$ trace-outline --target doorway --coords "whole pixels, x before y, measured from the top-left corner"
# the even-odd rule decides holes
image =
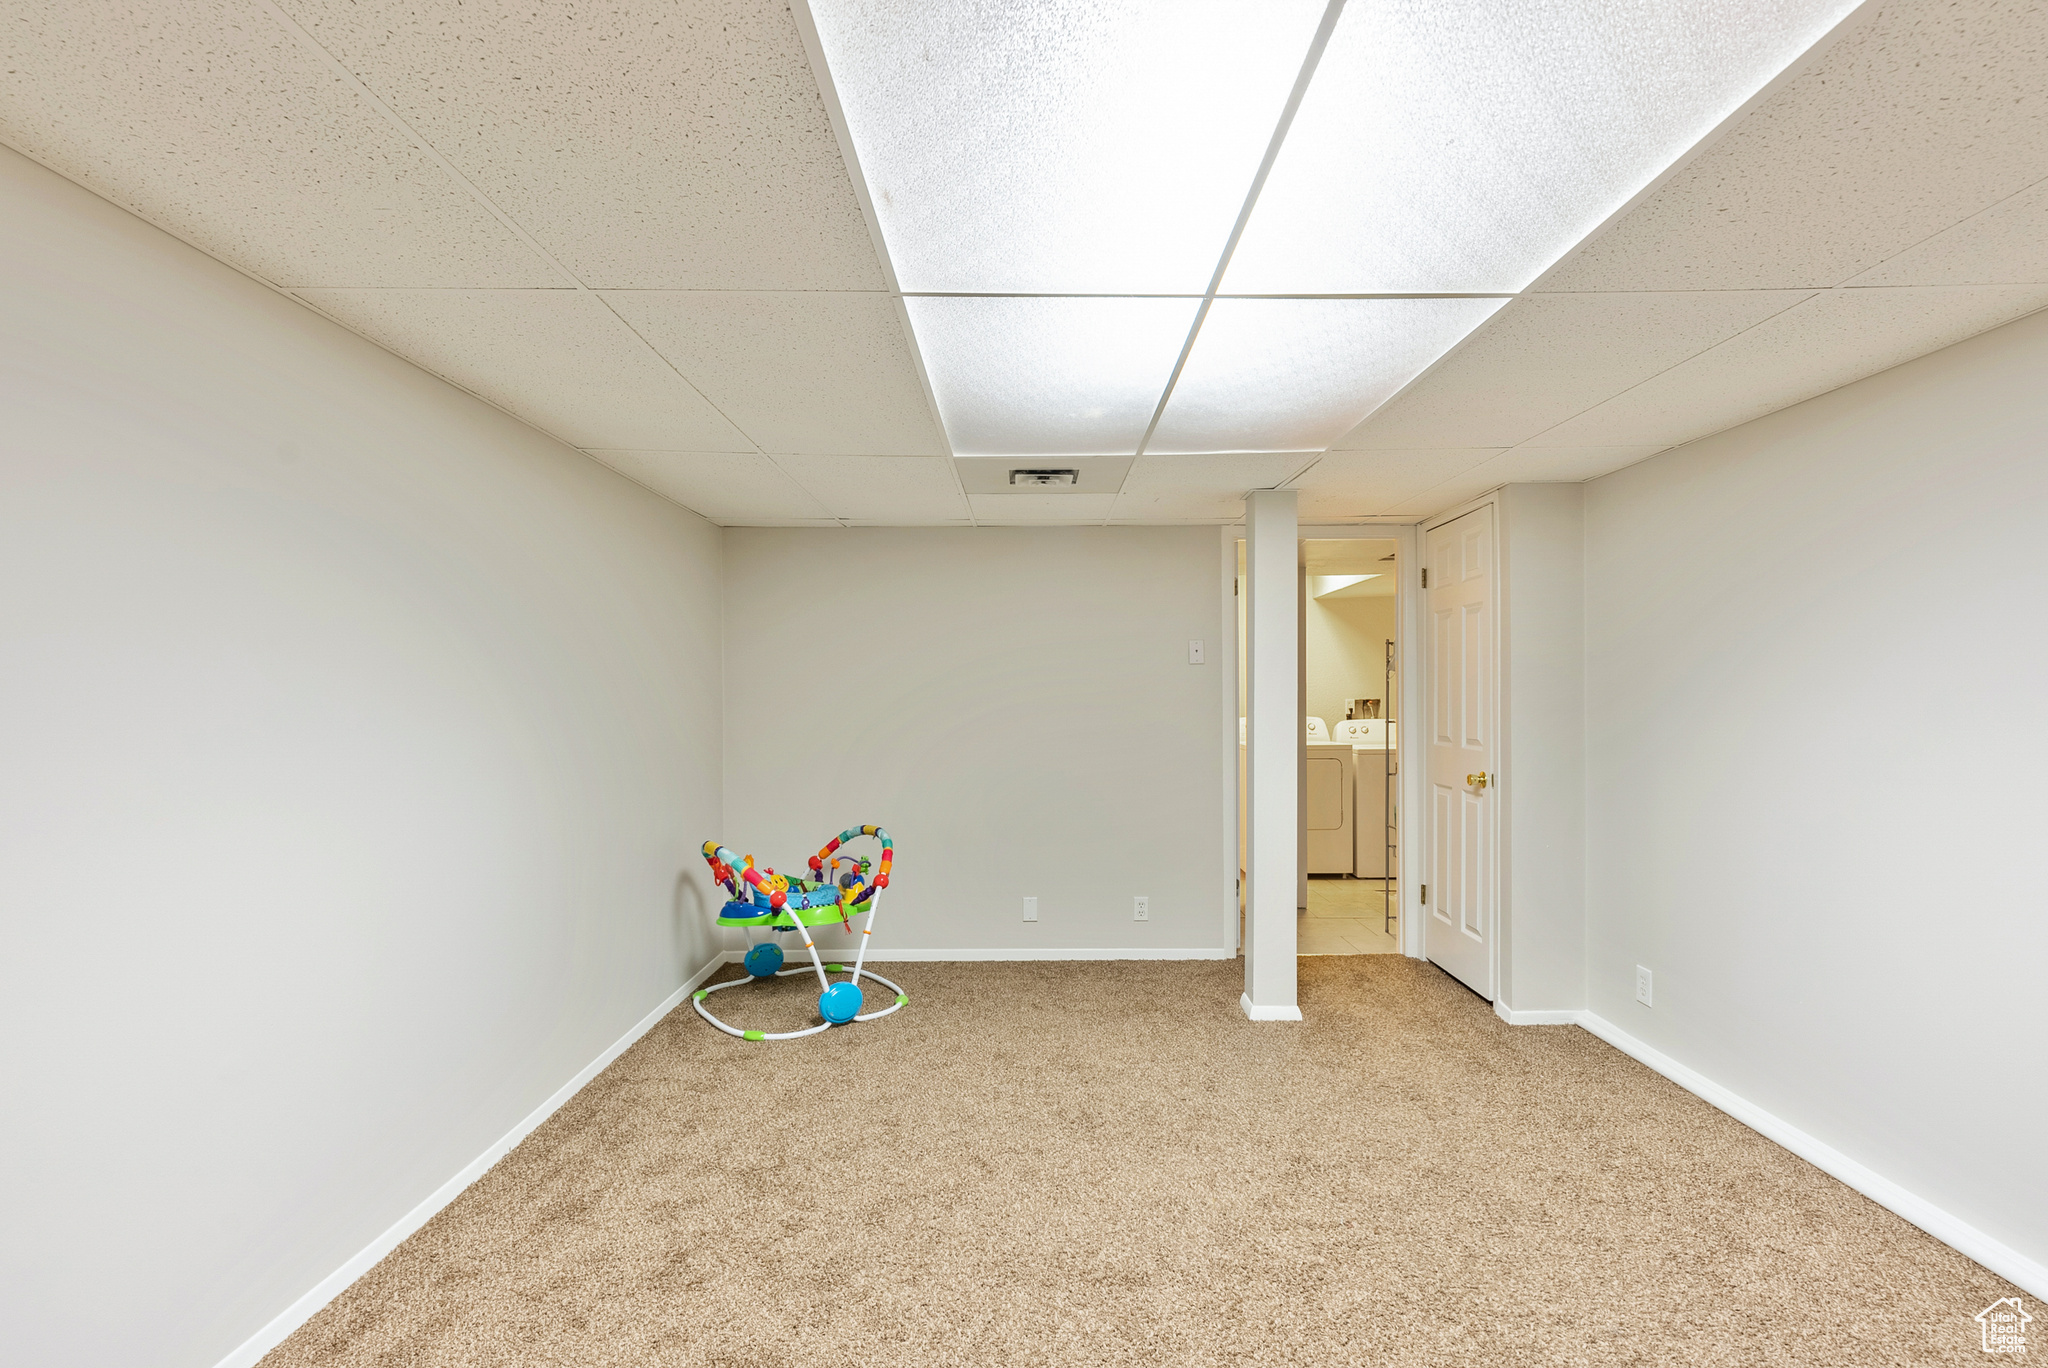
[[[1301,538],[1300,734],[1304,748],[1299,813],[1301,870],[1296,945],[1300,955],[1402,954],[1399,887],[1400,803],[1399,735],[1401,543],[1392,539],[1350,536]],[[1242,871],[1246,849],[1244,740],[1246,707],[1243,543],[1239,545],[1239,858]]]

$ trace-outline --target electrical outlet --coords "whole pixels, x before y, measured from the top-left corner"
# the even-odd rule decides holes
[[[1028,896],[1023,898],[1023,920],[1027,922],[1038,922],[1038,898],[1034,896]]]
[[[1133,899],[1134,913],[1134,921],[1149,921],[1149,897],[1143,896],[1138,896]]]
[[[1635,996],[1637,1001],[1646,1006],[1652,1006],[1652,971],[1646,967],[1640,965],[1636,966],[1636,983]]]
[[[1192,638],[1188,643],[1188,664],[1193,665],[1200,665],[1204,663],[1204,641]]]

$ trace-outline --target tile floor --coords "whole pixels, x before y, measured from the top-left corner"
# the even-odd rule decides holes
[[[1398,919],[1389,932],[1385,916],[1386,886],[1382,881],[1357,879],[1344,876],[1312,876],[1309,880],[1309,910],[1298,919],[1297,952],[1302,955],[1398,954]]]

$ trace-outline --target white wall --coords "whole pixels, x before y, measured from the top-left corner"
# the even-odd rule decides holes
[[[719,567],[716,529],[9,152],[0,154],[0,870],[0,1041],[6,1121],[0,1128],[0,1361],[40,1364],[213,1364],[459,1171],[671,992],[711,951],[695,844],[719,813]]]
[[[2048,315],[2038,315],[1590,484],[1586,496],[1589,1005],[1599,1015],[2032,1258],[2048,1261],[2048,1171],[2040,1162],[2048,1109],[2040,1058],[2047,1037],[2048,705]],[[1635,965],[1655,971],[1655,1007],[1632,1001]]]
[[[1344,719],[1350,700],[1361,697],[1382,698],[1382,717],[1396,718],[1398,711],[1385,686],[1385,642],[1395,636],[1395,597],[1389,594],[1381,596],[1307,598],[1305,618],[1307,714],[1322,717],[1331,728]]]
[[[702,832],[781,870],[794,869],[844,827],[876,821],[898,842],[897,876],[879,912],[874,952],[1081,949],[1103,951],[1220,950],[1225,942],[1222,728],[1229,668],[1218,641],[1219,550],[1215,528],[727,529],[727,800],[723,829]],[[1188,640],[1205,640],[1207,664],[1187,664]],[[1150,922],[1133,921],[1132,896],[1151,898]],[[1040,922],[1020,920],[1025,895],[1040,898]]]
[[[1501,999],[1517,1011],[1567,1011],[1585,1006],[1584,836],[1584,551],[1583,486],[1576,484],[1507,485],[1497,495],[1503,737],[1499,749],[1501,834]]]

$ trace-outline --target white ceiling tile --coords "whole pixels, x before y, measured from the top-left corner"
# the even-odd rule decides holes
[[[1730,427],[1826,392],[2048,306],[2048,286],[2009,286],[1935,290],[1849,290],[1823,293],[1543,434],[1545,443],[1598,445],[1677,444]]]
[[[944,455],[945,446],[923,391],[895,303],[885,294],[609,292],[604,298],[754,442],[769,451],[832,454]]]
[[[1610,0],[1497,0],[1487,4],[1371,3],[1346,8],[1232,262],[1225,288],[1249,294],[1520,290],[1742,105],[1853,8],[1856,0],[1710,0],[1706,3],[1614,3]]]
[[[1069,524],[1100,523],[1108,516],[1118,497],[1113,494],[982,494],[969,497],[976,520],[985,525],[1036,523]]]
[[[1686,289],[1834,286],[2037,181],[2048,164],[2048,56],[2039,5],[2029,0],[1910,1],[1884,5],[1621,220],[1538,282],[1543,290]]]
[[[963,519],[970,516],[947,457],[784,455],[775,457],[776,463],[809,490],[836,516],[850,521],[920,523]]]
[[[1140,456],[1134,461],[1112,513],[1113,521],[1232,521],[1243,516],[1244,496],[1248,490],[1275,488],[1315,457],[1298,452],[1277,453]]]
[[[520,224],[592,288],[877,289],[886,284],[796,26],[786,5],[750,0],[642,0],[574,7],[491,0],[424,6],[412,0],[279,0],[311,33]]]
[[[1484,464],[1501,454],[1499,448],[1392,451],[1330,451],[1289,486],[1301,491],[1300,514],[1305,519],[1312,517],[1350,518],[1406,511],[1406,501]]]
[[[944,425],[957,455],[1131,454],[1144,434],[1199,306],[1194,299],[907,298],[908,307]]]
[[[990,6],[981,0],[811,0],[820,39],[900,282],[905,290],[1136,293],[1201,291],[1206,287],[1321,18],[1324,0],[1071,0]]]
[[[2043,181],[1920,243],[1855,277],[1849,284],[1857,286],[1942,285],[2048,282],[2048,181]]]
[[[1449,479],[1407,498],[1388,510],[1390,514],[1411,518],[1425,518],[1450,509],[1476,498],[1503,483],[1500,478],[1476,469]]]
[[[751,443],[594,295],[574,290],[486,291],[306,290],[297,293],[347,326],[412,362],[501,406],[572,445],[586,448],[726,452],[744,449]]]
[[[1461,474],[1461,478],[1485,481],[1485,487],[1506,483],[1579,482],[1625,468],[1668,448],[1650,445],[1626,447],[1568,447],[1554,448],[1527,446],[1515,448]]]
[[[1341,449],[1508,446],[1519,443],[1808,297],[1808,291],[1524,296],[1501,310],[1441,364],[1334,444]]]
[[[1340,437],[1502,305],[1499,299],[1357,300],[1217,300],[1210,311],[1147,451],[1161,454],[1241,451],[1320,450]]]
[[[832,521],[826,509],[767,457],[754,453],[706,453],[663,451],[591,450],[588,454],[642,484],[720,524],[780,519],[802,522]]]
[[[280,285],[557,286],[566,282],[427,154],[418,149],[258,4],[237,0],[143,0],[139,3],[8,5],[6,95],[0,102],[0,140],[213,255]]]

